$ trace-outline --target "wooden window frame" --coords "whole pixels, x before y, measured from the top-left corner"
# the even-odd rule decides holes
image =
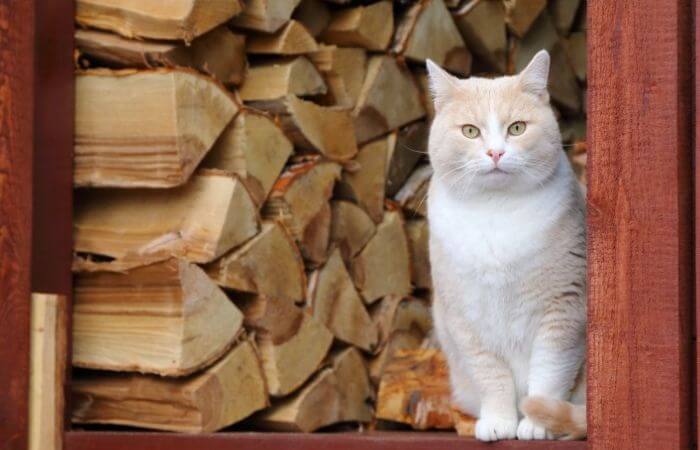
[[[692,340],[700,312],[695,306],[695,293],[700,294],[696,271],[700,248],[694,240],[700,221],[693,197],[700,198],[700,184],[692,171],[693,155],[700,155],[696,137],[700,130],[693,106],[700,90],[693,75],[700,70],[700,60],[691,68],[696,41],[693,14],[700,16],[688,0],[624,0],[612,2],[588,0],[589,76],[588,89],[588,191],[589,277],[588,386],[589,439],[585,442],[527,442],[509,441],[488,445],[446,433],[393,432],[324,434],[248,433],[221,433],[201,435],[137,432],[73,432],[66,421],[63,447],[68,450],[253,449],[351,448],[532,449],[632,449],[645,448],[686,449],[696,440],[695,369],[700,367]],[[24,450],[27,445],[30,292],[65,294],[70,308],[73,120],[73,1],[41,0],[0,0],[0,362],[0,386],[4,386],[0,409],[0,442],[3,450]]]

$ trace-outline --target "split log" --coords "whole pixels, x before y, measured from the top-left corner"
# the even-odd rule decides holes
[[[362,146],[354,160],[359,167],[352,171],[344,171],[341,180],[336,187],[336,197],[351,200],[357,203],[367,212],[374,222],[378,223],[382,221],[384,210],[384,203],[388,154],[390,153],[395,141],[392,135],[369,143]]]
[[[113,31],[128,38],[143,38],[183,40],[187,42],[225,22],[242,11],[242,3],[238,0],[178,0],[167,2],[156,0],[122,1],[118,0],[77,0],[76,5],[76,22],[80,25]]]
[[[407,295],[411,292],[410,271],[410,257],[407,239],[403,226],[403,221],[399,212],[395,211],[387,211],[375,234],[361,251],[352,260],[351,271],[354,282],[366,303],[371,303],[387,295]]]
[[[406,297],[391,295],[384,298],[372,308],[371,315],[378,328],[380,345],[378,354],[369,361],[369,371],[372,382],[378,384],[387,362],[391,361],[394,355],[398,350],[419,348],[432,328],[432,318],[429,303],[425,300],[413,297]]]
[[[404,67],[400,67],[394,58],[390,56],[374,56],[369,60],[367,72],[353,115],[355,116],[355,132],[359,143],[363,143],[418,119],[426,115],[419,90],[410,72]]]
[[[528,33],[514,43],[513,54],[514,70],[519,73],[527,66],[537,52],[543,49],[547,50],[551,52],[559,40],[559,36],[549,13],[545,10],[537,19]],[[552,63],[550,66],[550,83],[552,77],[559,68]]]
[[[373,351],[378,341],[377,328],[366,309],[361,298],[355,289],[353,282],[345,267],[339,250],[335,249],[324,266],[310,274],[307,307],[312,315],[329,329],[337,339],[360,348],[366,351]]]
[[[236,174],[243,180],[257,205],[261,206],[284,167],[287,160],[293,152],[293,146],[276,123],[264,114],[248,109],[243,109],[221,135],[202,163],[203,167],[219,169]]]
[[[252,54],[292,55],[296,55],[310,53],[316,51],[318,48],[316,41],[306,28],[299,22],[295,20],[290,20],[285,26],[273,34],[250,34],[247,45],[247,51]]]
[[[414,287],[422,289],[431,289],[432,286],[431,279],[428,242],[429,232],[427,220],[423,219],[411,220],[407,222],[405,228],[408,239],[411,258],[411,279]]]
[[[551,73],[548,85],[548,89],[552,99],[557,105],[569,114],[575,114],[581,111],[582,106],[581,91],[573,68],[562,41],[557,43],[553,48],[551,52],[551,65],[554,69]]]
[[[278,220],[283,223],[296,240],[301,240],[308,226],[327,203],[332,195],[335,181],[340,178],[340,166],[335,163],[323,161],[318,158],[290,166],[277,181],[272,190],[268,200],[263,208],[263,217],[269,220]]]
[[[406,424],[417,430],[457,428],[460,436],[474,436],[476,418],[462,414],[451,404],[451,399],[448,368],[445,358],[439,350],[417,349],[419,350],[401,350],[387,366],[380,384],[377,401],[377,418]]]
[[[314,38],[319,36],[321,32],[325,29],[330,21],[331,14],[327,5],[324,1],[318,0],[301,0],[293,15],[293,18],[303,24],[309,32]]]
[[[389,147],[389,152],[387,160],[386,191],[387,197],[393,197],[403,185],[422,157],[427,154],[429,130],[430,128],[428,122],[422,121],[407,126],[401,129],[398,133],[395,144]]]
[[[244,80],[247,63],[245,49],[245,36],[232,33],[226,26],[221,26],[195,39],[190,45],[178,42],[142,41],[127,39],[111,33],[101,31],[78,29],[75,34],[76,45],[80,52],[102,63],[118,68],[135,67],[141,68],[162,67],[190,67],[207,74],[226,84],[239,84]]]
[[[268,62],[252,65],[244,82],[239,91],[240,98],[245,101],[271,101],[285,98],[289,95],[307,96],[325,93],[327,89],[322,77],[308,59],[300,56],[292,59]]]
[[[307,225],[299,242],[299,248],[308,268],[312,269],[320,266],[328,259],[328,249],[330,238],[332,214],[329,203],[325,202],[321,209]]]
[[[502,1],[484,0],[471,0],[452,15],[456,24],[470,50],[491,67],[501,73],[506,73],[506,62],[508,43],[505,22],[505,10]]]
[[[174,376],[187,375],[210,364],[228,350],[242,329],[243,316],[228,298],[207,276],[199,267],[182,261],[171,260],[132,270],[127,273],[101,272],[81,274],[77,276],[73,309],[73,365],[80,367],[137,372]]]
[[[587,55],[587,49],[585,32],[573,32],[567,39],[563,41],[570,62],[579,81],[584,82],[586,81],[587,64],[586,65]]]
[[[136,189],[82,190],[76,192],[74,223],[74,251],[117,258],[114,264],[124,269],[175,256],[194,262],[205,263],[211,261],[244,242],[257,233],[259,226],[256,206],[240,180],[233,176],[207,171],[193,177],[186,185],[174,189],[164,190]]]
[[[321,40],[327,43],[350,47],[362,47],[369,50],[380,51],[387,49],[394,31],[392,1],[381,1],[370,5],[338,10],[333,13],[329,25],[320,36]]]
[[[331,203],[332,214],[330,239],[333,244],[337,246],[346,265],[350,265],[353,257],[365,246],[376,232],[376,226],[369,216],[363,209],[351,202],[336,200]]]
[[[352,48],[321,45],[317,52],[308,55],[316,67],[323,75],[328,88],[329,103],[334,105],[354,107],[359,96],[366,71],[367,59],[365,50],[361,48]]]
[[[325,368],[315,376],[313,380],[297,393],[282,401],[256,416],[255,423],[263,428],[277,430],[311,432],[328,425],[345,422],[369,422],[372,418],[372,410],[370,404],[375,396],[368,379],[363,359],[357,350],[351,347],[333,356],[331,367]]]
[[[357,145],[355,137],[352,113],[349,108],[339,107],[324,107],[309,101],[302,100],[294,96],[290,96],[284,101],[282,113],[279,118],[284,131],[297,147],[306,150],[320,153],[328,159],[341,162],[349,160],[357,154]]]
[[[574,143],[586,140],[587,129],[585,117],[579,117],[577,118],[567,118],[560,121],[560,126],[562,142],[566,144],[574,144]]]
[[[292,302],[299,301],[305,299],[306,280],[302,258],[292,238],[282,226],[273,222],[263,223],[260,233],[240,247],[223,256],[206,267],[207,272],[217,284],[225,288],[282,299],[287,299]]]
[[[581,3],[581,0],[554,0],[549,3],[549,9],[554,21],[556,27],[559,33],[563,35],[568,35],[572,27]]]
[[[442,0],[420,0],[407,10],[397,27],[392,50],[397,54],[402,55],[410,60],[422,63],[429,59],[451,71],[463,75],[469,75],[471,68],[472,57],[463,40],[448,10]]]
[[[157,187],[173,187],[184,183],[239,108],[227,92],[208,78],[188,71],[162,69],[154,71],[111,71],[103,69],[80,74],[76,80],[75,160],[74,178],[76,186]]]
[[[296,390],[318,369],[329,350],[333,340],[333,336],[329,330],[317,320],[292,304],[277,301],[277,303],[265,308],[262,316],[258,318],[254,326],[257,331],[256,339],[260,353],[270,395],[276,397],[284,396]]]
[[[413,72],[417,80],[421,96],[422,103],[426,112],[426,121],[430,124],[435,115],[433,100],[430,91],[429,80],[427,72],[424,68],[414,68]]]
[[[426,202],[430,179],[433,173],[431,165],[423,165],[414,171],[409,177],[394,198],[408,214],[408,218],[421,217],[427,217],[427,206]]]
[[[231,21],[234,26],[268,33],[272,33],[276,31],[288,22],[294,10],[301,0],[247,0],[244,10]]]
[[[522,38],[531,28],[536,28],[535,21],[546,6],[547,0],[504,0],[505,8],[506,11],[505,16],[506,23],[511,32],[517,36]]]
[[[125,425],[143,428],[193,433],[203,433],[212,432],[236,423],[269,404],[261,364],[254,347],[247,339],[238,344],[213,366],[198,374],[182,378],[165,378],[149,375],[90,372],[75,376],[72,381],[72,422],[81,424],[92,423]]]

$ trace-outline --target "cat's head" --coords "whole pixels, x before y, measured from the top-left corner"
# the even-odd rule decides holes
[[[550,105],[547,84],[550,62],[549,53],[541,50],[520,74],[492,79],[478,78],[459,79],[449,74],[431,61],[427,63],[435,110],[435,116],[430,134],[429,153],[436,177],[453,191],[459,193],[478,191],[525,191],[542,184],[554,173],[561,155],[561,140],[557,121]]]

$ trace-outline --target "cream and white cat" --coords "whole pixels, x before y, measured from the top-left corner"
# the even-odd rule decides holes
[[[436,114],[429,137],[429,153],[434,172],[428,197],[432,275],[435,290],[434,311],[435,332],[449,363],[454,403],[466,412],[477,417],[476,438],[485,441],[504,439],[549,439],[564,435],[570,438],[585,437],[585,376],[584,372],[586,313],[586,240],[584,199],[562,147],[557,121],[549,102],[547,87],[550,57],[542,50],[519,75],[491,79],[477,78],[459,80],[427,61]],[[527,415],[519,414],[518,403]]]

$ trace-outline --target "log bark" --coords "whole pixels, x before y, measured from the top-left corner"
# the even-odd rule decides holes
[[[429,59],[451,71],[465,76],[470,74],[471,69],[472,57],[463,40],[455,24],[449,11],[442,0],[420,0],[410,7],[398,24],[393,45],[394,52],[416,62],[423,63]]]
[[[150,375],[86,372],[74,377],[72,381],[72,422],[82,424],[91,423],[125,425],[152,429],[193,433],[204,433],[213,432],[240,421],[269,404],[260,361],[252,342],[245,340],[239,343],[215,364],[204,371],[189,377],[177,378],[164,378]]]
[[[79,25],[112,31],[128,38],[144,38],[191,41],[196,37],[227,21],[241,12],[243,5],[239,0],[177,0],[165,3],[158,0],[121,1],[117,0],[77,0],[76,5],[76,21]]]
[[[425,121],[421,121],[407,126],[401,129],[398,133],[395,144],[389,147],[388,162],[386,180],[386,196],[391,198],[398,192],[423,156],[427,155],[429,128],[429,123]]]
[[[331,203],[332,214],[330,239],[333,244],[339,248],[342,258],[348,267],[351,263],[352,259],[362,250],[376,232],[376,225],[362,208],[348,201],[336,200]]]
[[[394,198],[406,212],[408,218],[411,219],[418,217],[426,217],[427,213],[427,206],[426,202],[429,184],[433,172],[431,165],[423,165],[414,171],[408,178]]]
[[[138,372],[174,376],[187,375],[210,364],[228,350],[242,329],[243,315],[198,266],[181,261],[170,260],[164,262],[132,270],[127,273],[100,272],[80,274],[76,279],[73,310],[73,364],[79,367]]]
[[[341,258],[339,249],[335,249],[324,266],[310,274],[307,303],[307,307],[311,314],[331,331],[337,339],[349,344],[370,352],[374,351],[378,341],[378,334],[376,325],[372,320],[354,286],[351,278]]]
[[[547,0],[504,0],[506,12],[505,19],[510,31],[518,37],[522,37],[534,26],[534,22],[546,6]]]
[[[249,109],[243,109],[223,132],[202,163],[203,167],[219,169],[236,174],[242,179],[256,204],[261,206],[267,197],[275,181],[279,176],[286,162],[293,152],[293,146],[280,127],[270,118],[266,115]]]
[[[282,299],[287,299],[292,302],[301,301],[305,298],[306,280],[302,258],[292,238],[282,225],[272,222],[267,222],[262,225],[260,233],[240,247],[226,254],[206,267],[207,272],[217,284],[225,288],[250,293]]]
[[[407,295],[411,292],[410,271],[410,258],[408,244],[400,213],[396,211],[387,211],[375,234],[361,251],[353,258],[351,269],[353,279],[365,302],[369,304],[387,295]]]
[[[331,21],[319,38],[325,43],[349,47],[360,47],[375,51],[381,51],[387,49],[394,31],[392,1],[381,1],[370,5],[338,10],[332,14]]]
[[[263,428],[277,430],[311,432],[332,424],[344,422],[369,422],[372,418],[372,411],[369,404],[375,396],[368,379],[363,359],[357,350],[351,347],[333,356],[330,366],[319,372],[309,384],[292,396],[276,404],[256,417],[255,423]]]
[[[294,10],[301,0],[247,0],[242,13],[233,18],[231,22],[234,26],[247,29],[269,33],[273,33],[286,24],[289,20]]]
[[[408,220],[405,227],[408,239],[411,258],[411,278],[413,286],[420,289],[431,289],[432,287],[430,267],[428,242],[429,232],[427,220],[424,219]]]
[[[259,229],[257,208],[241,181],[236,177],[217,172],[207,171],[195,176],[187,185],[169,190],[149,190],[145,189],[123,190],[83,190],[77,192],[74,220],[74,249],[78,252],[117,258],[112,264],[122,269],[134,267],[173,256],[200,263],[210,262],[255,235]]]
[[[355,130],[358,142],[363,143],[418,119],[426,115],[419,90],[410,72],[405,68],[399,66],[394,58],[390,56],[374,56],[369,60],[367,72],[353,115],[355,116]]]
[[[197,38],[189,45],[180,42],[146,41],[127,39],[111,33],[95,30],[77,29],[75,35],[76,45],[79,51],[100,63],[119,68],[135,67],[140,68],[167,67],[189,67],[209,75],[223,83],[238,85],[244,80],[247,64],[245,49],[245,36],[231,32],[226,26],[220,26]]]
[[[505,22],[505,9],[502,2],[489,0],[471,0],[453,14],[454,20],[461,34],[469,48],[477,57],[485,62],[493,69],[501,73],[506,73],[506,61],[508,44]]]
[[[325,93],[327,89],[322,77],[308,59],[300,56],[292,59],[268,62],[252,65],[244,82],[239,91],[240,98],[247,102],[256,102],[273,101],[283,99],[290,95],[304,96],[321,94]]]
[[[111,71],[103,69],[80,74],[76,80],[75,160],[74,177],[76,186],[151,187],[172,187],[185,183],[199,163],[238,110],[237,104],[225,90],[205,77],[188,71],[163,69],[152,71]]]
[[[273,34],[255,34],[250,36],[247,45],[247,51],[252,54],[289,55],[299,55],[313,52],[318,49],[318,45],[313,37],[303,24],[295,20],[291,20],[284,26]]]

